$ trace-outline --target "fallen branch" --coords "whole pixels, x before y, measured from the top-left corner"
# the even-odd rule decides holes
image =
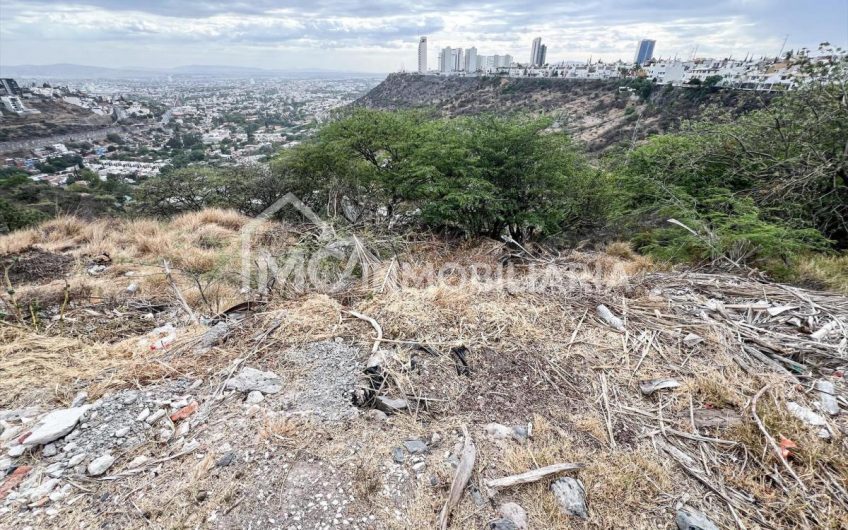
[[[446,501],[439,516],[439,526],[440,530],[446,530],[448,525],[448,520],[453,509],[458,503],[464,490],[470,479],[472,474],[476,459],[476,448],[473,443],[467,428],[463,425],[464,441],[464,445],[460,456],[460,460]]]
[[[781,462],[784,467],[800,486],[803,491],[808,491],[805,485],[783,456],[782,451],[772,436],[769,434],[761,420],[757,415],[756,408],[758,400],[761,396],[771,385],[766,385],[752,398],[751,408],[752,416],[758,427],[765,437],[772,449],[777,459]]]
[[[378,351],[380,343],[383,339],[383,332],[381,327],[377,321],[372,318],[360,313],[349,309],[348,313],[355,317],[368,322],[374,328],[376,332],[376,336],[374,344],[372,348],[372,353],[376,353]]]
[[[586,464],[578,463],[559,463],[519,474],[496,479],[485,480],[485,483],[488,488],[494,489],[507,488],[517,485],[531,483],[562,472],[584,468]]]
[[[163,259],[164,273],[176,297],[183,309],[189,316],[192,321],[196,324],[200,324],[200,321],[191,309],[175,282],[172,276],[169,262]]]

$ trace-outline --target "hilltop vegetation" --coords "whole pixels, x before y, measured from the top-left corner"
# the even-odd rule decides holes
[[[623,142],[627,145],[655,134],[677,130],[682,122],[699,118],[710,109],[720,109],[732,118],[767,106],[774,94],[719,89],[711,86],[687,87],[657,86],[645,79],[609,80],[563,80],[551,78],[451,77],[425,76],[413,74],[391,74],[379,85],[355,103],[362,107],[384,110],[430,109],[443,116],[464,116],[491,113],[502,115],[526,113],[552,117],[557,125],[567,131],[590,152],[601,152]]]

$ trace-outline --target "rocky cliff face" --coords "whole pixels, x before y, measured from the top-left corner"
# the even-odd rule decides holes
[[[642,139],[650,135],[676,129],[682,120],[696,119],[712,107],[737,115],[765,106],[771,97],[767,94],[713,89],[655,87],[647,98],[620,89],[622,81],[587,81],[552,79],[487,77],[475,78],[425,76],[413,74],[390,74],[383,82],[357,101],[357,105],[388,110],[419,108],[430,108],[443,115],[452,116],[490,112],[524,112],[549,115],[555,118],[558,125],[569,131],[592,151],[601,151],[616,145]]]

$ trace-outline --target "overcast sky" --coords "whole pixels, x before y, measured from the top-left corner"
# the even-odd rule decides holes
[[[511,54],[518,60],[527,60],[533,36],[541,36],[548,47],[548,61],[632,58],[638,38],[657,39],[655,55],[689,57],[697,45],[698,56],[776,55],[788,33],[787,48],[816,47],[823,39],[848,48],[848,0],[585,0],[576,2],[557,0],[369,0],[230,0],[0,0],[0,65],[69,63],[121,67],[166,67],[193,64],[238,65],[271,68],[311,68],[382,72],[416,68],[417,37],[427,34],[430,44],[430,65],[435,65],[437,48],[477,46],[479,54]]]

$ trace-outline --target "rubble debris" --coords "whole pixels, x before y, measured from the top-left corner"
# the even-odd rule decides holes
[[[85,405],[83,406],[57,410],[49,413],[39,420],[38,424],[26,438],[21,443],[26,447],[32,447],[45,444],[61,438],[65,436],[73,430],[85,412],[89,410],[90,406]]]
[[[685,506],[678,510],[675,517],[675,522],[679,530],[720,530],[704,513],[689,506]]]
[[[619,331],[624,332],[625,328],[623,321],[612,313],[605,305],[602,304],[597,306],[597,312],[600,318],[606,323],[613,328]]]
[[[195,353],[205,353],[217,346],[225,342],[231,330],[231,325],[226,321],[220,321],[206,331],[200,338],[199,342],[194,349]]]
[[[674,379],[655,379],[651,380],[640,381],[639,385],[641,393],[647,397],[660,390],[679,387],[681,383]]]
[[[93,460],[88,464],[87,469],[88,474],[92,476],[99,476],[105,473],[112,465],[115,461],[115,458],[111,455],[107,453]]]
[[[359,348],[341,342],[321,341],[285,351],[284,356],[288,360],[308,368],[304,379],[298,387],[298,392],[293,398],[292,406],[294,410],[310,414],[326,422],[337,422],[356,416],[360,412],[354,405],[354,394],[361,365],[359,360],[360,354]]]
[[[402,448],[398,447],[392,448],[392,457],[394,461],[399,464],[403,464],[405,462],[406,456]]]
[[[830,381],[823,379],[818,379],[815,384],[815,388],[818,392],[819,396],[819,404],[823,412],[834,417],[839,414],[840,410],[836,397],[836,392],[834,384]]]
[[[30,472],[32,469],[32,466],[18,466],[6,479],[0,486],[0,500],[4,499],[13,489],[19,485]]]
[[[831,437],[830,432],[827,427],[827,422],[824,417],[813,411],[808,407],[803,406],[793,401],[789,401],[787,404],[787,408],[792,415],[812,427],[822,427],[817,431],[818,436],[824,439],[828,439]]]
[[[74,398],[71,403],[71,408],[79,407],[85,404],[88,398],[88,393],[84,391],[80,391]]]
[[[231,378],[226,381],[225,388],[246,392],[257,390],[265,394],[273,394],[282,390],[282,381],[278,375],[269,371],[264,372],[251,367],[244,367],[237,375]]]
[[[587,519],[588,513],[585,496],[585,488],[580,480],[570,477],[564,477],[552,483],[551,488],[563,512],[569,515]]]
[[[192,401],[191,403],[181,408],[169,416],[172,422],[177,422],[181,421],[187,418],[193,414],[197,411],[199,406],[196,401]]]
[[[248,404],[257,404],[261,402],[265,399],[264,394],[258,390],[254,390],[249,392],[245,400]]]
[[[134,294],[138,291],[139,287],[138,283],[132,282],[127,286],[126,291],[129,294]]]

